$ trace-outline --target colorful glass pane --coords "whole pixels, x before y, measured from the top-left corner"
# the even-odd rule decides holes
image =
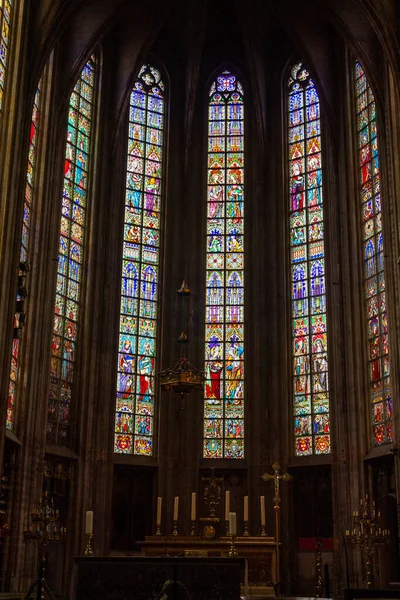
[[[84,249],[85,227],[88,192],[88,169],[90,157],[90,128],[93,117],[93,99],[96,68],[96,58],[92,56],[83,69],[71,95],[69,104],[64,165],[64,181],[60,230],[56,293],[50,373],[50,387],[48,403],[47,441],[54,444],[66,445],[69,441],[69,432],[72,389],[77,338],[79,326],[79,315]]]
[[[37,90],[35,94],[30,130],[27,173],[26,177],[23,218],[21,239],[20,256],[20,262],[23,263],[28,260],[28,249],[30,230],[31,210],[34,188],[34,179],[38,137],[39,117],[40,89],[41,83],[39,82]],[[10,430],[14,428],[14,417],[15,397],[17,390],[20,346],[20,338],[16,336],[21,334],[21,314],[26,312],[26,308],[22,308],[21,304],[25,298],[17,292],[17,307],[21,307],[20,312],[16,312],[14,316],[14,335],[11,360],[7,407],[6,426]]]
[[[210,88],[208,114],[208,169],[207,173],[208,189],[207,195],[206,286],[205,379],[204,416],[204,441],[203,454],[205,458],[244,458],[244,278],[243,249],[244,218],[243,208],[244,196],[244,120],[243,87],[234,74],[224,70],[217,78]]]
[[[359,175],[363,244],[363,256],[366,308],[369,364],[368,368],[374,445],[379,446],[393,441],[389,352],[385,291],[385,279],[382,222],[380,190],[380,176],[376,111],[374,96],[364,71],[359,62],[355,63],[355,84],[357,115],[357,133],[359,156]]]
[[[318,94],[312,79],[302,64],[298,63],[292,69],[288,87],[288,144],[290,181],[289,186],[290,210],[292,329],[294,421],[295,455],[300,456],[331,453],[327,338],[326,295],[324,246],[322,167],[320,126],[320,110]]]
[[[130,97],[124,236],[121,293],[120,322],[114,452],[149,456],[153,454],[155,374],[159,273],[160,229],[160,216],[165,102],[164,97],[164,86],[159,71],[147,63],[141,68]]]
[[[10,44],[10,27],[13,4],[13,0],[2,0],[0,3],[0,118],[3,110],[3,99],[6,79],[8,55]]]

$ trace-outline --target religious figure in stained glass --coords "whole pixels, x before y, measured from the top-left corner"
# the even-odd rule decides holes
[[[50,386],[48,400],[47,441],[54,444],[67,445],[69,441],[69,430],[73,379],[79,323],[80,301],[88,190],[87,185],[87,176],[90,142],[90,124],[93,118],[94,108],[93,100],[96,69],[96,60],[93,55],[85,65],[70,97],[64,159],[64,183],[61,214],[56,295],[54,311],[52,353],[50,364]]]
[[[114,449],[115,453],[149,456],[153,454],[153,433],[158,297],[158,284],[160,241],[160,198],[162,183],[162,169],[165,103],[164,98],[164,85],[159,71],[151,65],[145,64],[141,68],[130,96],[125,212],[121,295],[119,349]]]
[[[243,312],[244,308],[243,213],[244,191],[244,135],[243,92],[242,85],[232,73],[225,71],[216,78],[211,87],[209,97],[208,142],[207,252],[206,295],[205,384],[204,415],[204,442],[203,453],[205,458],[244,458],[244,335]]]
[[[320,114],[318,93],[308,72],[300,62],[292,67],[288,85],[288,118],[289,174],[291,266],[293,364],[294,430],[296,456],[330,453],[330,428],[325,275],[323,232],[323,195],[321,157]]]
[[[381,201],[377,124],[376,123],[376,109],[374,96],[365,73],[360,63],[355,63],[355,83],[357,119],[357,132],[359,156],[359,178],[363,239],[364,273],[369,361],[369,383],[374,445],[379,446],[393,441],[389,348],[386,308]]]

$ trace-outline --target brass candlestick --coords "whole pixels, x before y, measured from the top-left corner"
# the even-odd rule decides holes
[[[229,536],[229,520],[226,519],[225,522],[225,526],[226,536]]]
[[[265,523],[263,526],[262,524],[261,531],[261,536],[265,536],[267,535],[266,532],[266,528]]]
[[[84,552],[84,556],[93,556],[93,549],[92,545],[93,541],[93,534],[86,534],[86,543]]]
[[[191,536],[195,536],[196,534],[196,522],[197,521],[193,520],[191,522],[191,530],[190,534]]]
[[[235,540],[236,536],[233,534],[230,535],[231,539],[231,545],[230,549],[228,553],[228,556],[232,558],[233,557],[237,557],[238,555],[238,554],[235,547]]]
[[[250,535],[249,532],[248,525],[248,521],[244,521],[244,536],[248,537]]]
[[[175,520],[173,522],[173,536],[177,536],[178,534],[178,522],[179,521]]]
[[[160,523],[157,523],[156,526],[156,531],[155,535],[161,535]]]
[[[346,530],[346,538],[354,545],[365,549],[367,558],[367,588],[372,590],[374,577],[374,564],[375,550],[376,546],[390,542],[390,530],[386,529],[382,530],[379,526],[380,512],[375,510],[375,504],[374,500],[371,507],[368,500],[368,494],[367,493],[364,500],[360,499],[360,510],[353,511],[352,520],[352,530]]]

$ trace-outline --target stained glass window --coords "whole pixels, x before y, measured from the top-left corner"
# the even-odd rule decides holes
[[[22,236],[20,252],[20,274],[25,273],[25,266],[28,256],[28,251],[30,228],[32,202],[36,159],[38,139],[38,133],[40,105],[40,81],[35,96],[30,129],[28,163],[25,190],[24,207],[22,230]],[[13,429],[14,425],[14,414],[15,398],[17,385],[19,364],[20,342],[20,337],[22,321],[21,315],[25,315],[24,302],[24,296],[18,291],[16,299],[18,312],[14,314],[14,333],[10,371],[6,425],[7,429]]]
[[[83,69],[71,95],[69,104],[64,165],[64,181],[59,243],[56,298],[55,302],[48,406],[47,441],[63,445],[68,444],[71,406],[71,396],[74,372],[74,364],[79,323],[80,301],[84,252],[85,225],[88,195],[88,169],[90,161],[90,139],[94,106],[93,101],[96,66],[96,58],[92,56]]]
[[[330,453],[330,433],[326,300],[323,201],[320,116],[320,106],[318,94],[312,79],[302,64],[298,63],[292,69],[288,85],[288,135],[290,218],[290,241],[292,322],[292,333],[294,420],[295,454],[299,456]]]
[[[118,453],[148,456],[153,454],[155,376],[160,246],[160,221],[165,107],[165,91],[160,72],[151,65],[145,64],[141,69],[130,96],[129,125],[122,269],[116,409],[115,422],[114,451]]]
[[[392,406],[390,376],[388,329],[386,307],[384,259],[381,204],[380,183],[380,173],[375,99],[364,71],[357,61],[355,67],[355,80],[357,111],[357,131],[359,158],[359,178],[362,224],[364,264],[364,273],[369,363],[369,384],[371,403],[374,440],[376,446],[393,441],[392,420]]]
[[[5,84],[10,39],[10,28],[11,16],[13,1],[11,0],[0,0],[0,25],[1,29],[0,36],[0,115],[1,117],[3,106],[3,99]]]
[[[243,211],[244,193],[244,109],[242,85],[232,73],[225,71],[216,78],[210,89],[208,114],[207,226],[205,352],[204,446],[203,453],[205,458],[243,458],[244,454],[244,256],[243,251],[244,215]]]

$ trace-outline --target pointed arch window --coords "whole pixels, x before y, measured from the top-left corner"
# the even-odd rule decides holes
[[[1,119],[3,108],[3,101],[6,79],[8,57],[10,41],[10,31],[13,6],[13,0],[2,0],[0,3],[0,117]]]
[[[54,314],[49,396],[48,401],[47,442],[66,446],[70,440],[71,401],[79,323],[86,226],[86,219],[88,196],[88,183],[91,154],[91,136],[94,118],[94,94],[96,71],[96,58],[92,55],[85,65],[70,97],[69,103],[64,165],[64,178],[59,243],[56,296]]]
[[[206,287],[205,350],[204,445],[203,452],[204,458],[244,458],[244,256],[243,252],[244,216],[243,208],[244,196],[244,106],[242,85],[232,73],[224,70],[211,85],[209,94],[208,121],[207,212]]]
[[[142,66],[130,96],[128,144],[122,272],[116,405],[114,451],[118,453],[148,456],[153,455],[154,405],[155,375],[160,249],[160,221],[163,161],[165,107],[165,88],[159,71],[151,65],[147,64]]]
[[[359,160],[359,183],[361,207],[364,265],[364,289],[367,321],[369,386],[374,444],[379,446],[393,441],[392,418],[392,405],[390,375],[389,346],[385,288],[385,278],[380,181],[380,171],[375,99],[365,73],[360,63],[355,63],[355,85],[357,116],[357,133]]]
[[[290,254],[291,270],[293,402],[294,420],[295,454],[299,456],[330,453],[330,432],[327,333],[325,270],[324,230],[321,143],[320,106],[318,94],[312,79],[302,63],[296,63],[292,69],[288,84],[288,136],[290,216]]]
[[[19,277],[23,279],[28,268],[28,251],[30,234],[31,218],[31,211],[34,192],[34,183],[38,144],[41,95],[41,82],[39,82],[35,95],[30,128],[28,162],[25,189],[23,221],[22,228],[22,235],[19,261],[20,259]],[[26,310],[24,306],[24,300],[23,289],[19,288],[16,299],[16,305],[17,311],[14,316],[14,332],[12,350],[8,396],[6,426],[10,431],[14,428],[15,414],[15,399],[17,387],[19,371],[20,353],[20,337]]]

